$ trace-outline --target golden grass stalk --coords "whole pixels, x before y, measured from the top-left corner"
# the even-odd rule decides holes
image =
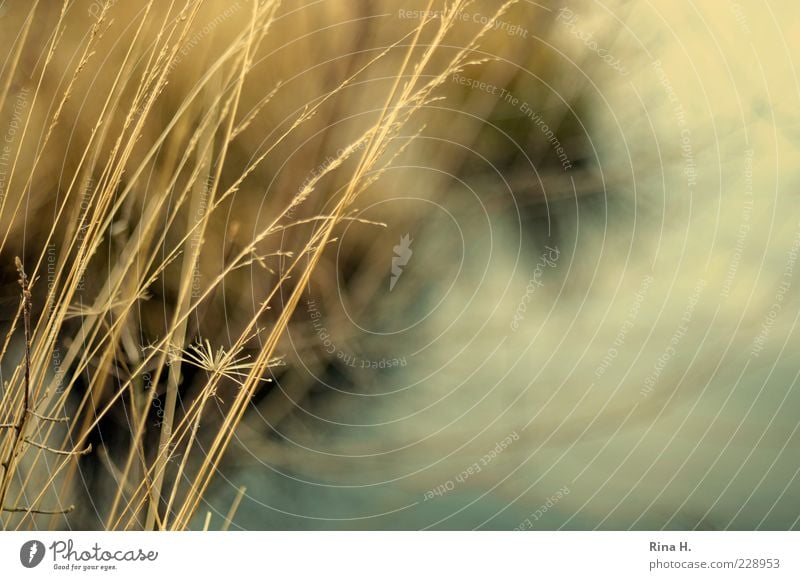
[[[203,4],[200,0],[169,3],[168,16],[153,33],[154,2],[145,3],[84,147],[69,173],[41,252],[26,255],[17,265],[22,289],[20,303],[2,345],[2,362],[14,368],[0,401],[2,526],[6,529],[62,526],[73,505],[48,505],[53,498],[63,504],[74,495],[82,462],[95,460],[107,471],[114,490],[97,515],[108,529],[188,529],[192,524],[252,398],[280,360],[279,345],[302,294],[341,223],[352,219],[352,203],[385,172],[407,144],[393,151],[392,144],[416,113],[436,98],[435,91],[453,73],[463,69],[492,20],[462,50],[444,52],[445,39],[468,1],[446,2],[441,19],[426,18],[322,96],[304,105],[262,151],[241,167],[231,162],[233,148],[283,87],[278,78],[251,110],[242,113],[242,91],[253,75],[258,50],[275,25],[280,1],[253,2],[247,23],[184,92],[171,117],[154,120],[162,105],[160,101]],[[400,53],[400,63],[375,120],[278,210],[265,226],[227,254],[218,272],[198,289],[193,286],[210,233],[223,211],[270,155],[341,92],[380,61]],[[251,316],[223,347],[193,335],[190,322],[208,309],[225,282],[241,268],[262,264],[270,254],[289,259]],[[67,104],[98,55],[94,48],[112,24],[104,6],[48,119],[32,160],[24,171],[19,146],[0,211],[2,219],[10,199],[11,223],[24,221],[25,194],[34,184],[52,138],[67,113]],[[137,349],[141,308],[156,286],[178,270],[179,281],[164,331],[148,348]],[[29,139],[36,110],[67,24],[69,2],[64,2],[42,62],[21,139]],[[318,190],[325,176],[348,170],[346,185],[331,201],[331,210],[313,217],[290,219]],[[122,407],[128,423],[125,451],[112,454],[104,447],[93,454],[90,439]],[[297,251],[265,253],[262,247],[291,227],[307,234]],[[34,1],[10,62],[12,79],[40,4]],[[203,384],[184,402],[181,378],[189,366],[204,373]],[[113,245],[117,257],[87,293],[83,288],[87,272],[102,272],[100,256]],[[163,418],[156,435],[150,424],[152,407],[164,382]],[[137,191],[147,174],[156,170],[157,195],[142,196]],[[60,366],[70,371],[60,378],[50,371],[53,351],[67,344]],[[279,292],[288,288],[289,297],[267,325],[267,315]],[[227,530],[246,492],[241,487],[222,526]],[[21,321],[24,358],[14,362],[12,344],[19,340]],[[6,80],[0,93],[0,107],[6,102],[11,80]],[[12,241],[10,228],[0,240],[0,253]],[[84,211],[75,210],[80,194],[88,196]],[[223,386],[232,398],[217,406]],[[259,344],[252,356],[243,354],[255,341]],[[155,123],[160,129],[148,138],[147,130]],[[44,302],[32,310],[33,294]],[[130,212],[139,206],[138,221]],[[197,526],[208,528],[211,518]]]

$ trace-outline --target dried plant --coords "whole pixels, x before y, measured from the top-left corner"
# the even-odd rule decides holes
[[[41,37],[32,22],[53,15],[37,2],[32,3],[12,50],[14,66],[5,74],[0,109],[7,110],[12,84],[30,82],[32,87],[13,166],[0,203],[0,219],[6,228],[0,254],[24,246],[24,259],[17,262],[22,295],[3,347],[2,360],[8,366],[21,334],[25,355],[5,384],[0,405],[2,472],[0,495],[3,528],[78,526],[94,521],[109,529],[185,529],[191,526],[249,404],[280,360],[279,343],[321,257],[344,221],[371,222],[352,216],[354,201],[383,175],[408,143],[395,147],[401,131],[421,108],[436,100],[436,91],[452,72],[464,69],[490,23],[459,51],[443,53],[442,46],[466,1],[447,2],[441,19],[424,18],[347,73],[344,78],[273,127],[268,142],[244,163],[238,148],[288,85],[277,77],[264,88],[254,76],[263,47],[275,32],[281,4],[278,0],[250,2],[243,29],[228,35],[185,87],[167,88],[184,80],[177,73],[193,64],[185,59],[188,46],[199,55],[212,34],[198,0],[167,8],[143,1],[124,33],[125,47],[115,46],[115,72],[80,117],[91,121],[80,152],[72,153],[57,188],[38,198],[52,208],[54,219],[32,244],[19,245],[10,232],[31,219],[26,192],[44,182],[61,142],[62,127],[73,123],[75,97],[87,95],[87,84],[120,26],[118,8],[107,2],[99,10],[49,109],[40,105],[64,65],[59,56],[76,23],[75,8],[65,1],[47,34]],[[235,224],[221,230],[231,237],[213,275],[204,256],[231,206],[280,148],[345,91],[384,62],[395,69],[375,117],[293,195],[277,195],[270,218],[247,238]],[[200,318],[225,320],[224,287],[237,273],[258,263],[270,276],[249,318],[238,321],[226,340],[199,337]],[[74,505],[48,505],[50,498],[86,500],[73,485],[87,462],[103,465],[114,492],[82,510],[83,520],[72,520]],[[333,174],[344,184],[337,193],[324,195],[330,209],[315,214],[304,211],[321,187]],[[161,299],[165,321],[156,337],[149,305]],[[40,62],[27,69],[20,57],[37,44],[44,51]],[[97,447],[107,421],[126,432]],[[275,247],[275,239],[292,234],[294,248]],[[184,375],[193,369],[202,376],[185,389]],[[55,351],[59,353],[59,373],[50,372]],[[158,404],[159,424],[152,426],[153,405]],[[226,521],[228,526],[242,495],[238,496]],[[278,270],[268,264],[276,259],[286,263]],[[253,103],[254,85],[264,93]],[[279,294],[288,296],[274,309]]]

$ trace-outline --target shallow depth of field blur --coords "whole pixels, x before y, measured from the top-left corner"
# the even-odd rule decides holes
[[[584,1],[335,0],[19,1],[0,2],[0,504],[2,529],[797,529],[800,525],[800,468],[798,331],[800,228],[800,14],[792,2]]]

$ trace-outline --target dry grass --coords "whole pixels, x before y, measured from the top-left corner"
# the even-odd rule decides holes
[[[237,18],[244,26],[212,54],[201,38],[195,51],[214,55],[192,77],[182,49],[197,32],[203,2],[191,0],[164,8],[145,2],[124,35],[124,50],[115,49],[115,75],[90,93],[91,75],[120,26],[107,6],[100,10],[76,56],[65,65],[64,44],[74,33],[76,8],[66,2],[45,35],[33,25],[48,20],[51,9],[32,2],[13,46],[0,99],[0,110],[9,111],[12,85],[31,84],[0,209],[3,232],[0,255],[17,252],[21,299],[2,345],[3,366],[14,370],[5,380],[0,406],[2,474],[0,485],[4,529],[79,526],[98,521],[107,529],[187,529],[193,521],[250,402],[280,362],[278,346],[306,285],[341,224],[353,219],[352,206],[404,150],[395,139],[420,109],[430,103],[447,76],[466,67],[486,27],[459,51],[441,51],[465,0],[449,1],[443,19],[419,21],[378,54],[371,54],[326,91],[309,99],[297,94],[289,96],[302,104],[245,163],[239,150],[250,129],[269,109],[271,99],[287,99],[277,79],[253,102],[257,58],[275,30],[280,1],[250,2]],[[331,115],[330,104],[349,86],[372,74],[378,66],[394,77],[383,92],[381,107],[333,160],[304,183],[295,195],[272,194],[269,221],[247,234],[236,223],[220,226],[237,195],[247,189],[279,150],[318,115]],[[255,293],[252,313],[244,320],[228,320],[223,290],[241,271],[262,268],[268,282]],[[62,128],[71,124],[75,97],[90,94],[79,151],[68,141],[56,191],[30,194],[45,183],[65,142]],[[87,453],[114,489],[88,506],[78,489]],[[306,211],[324,180],[334,174],[342,184],[323,213]],[[200,319],[225,321],[228,330],[210,339],[199,332]],[[154,292],[166,303],[160,328],[147,304]],[[202,256],[218,251],[209,241],[221,229],[229,240],[213,263]],[[53,211],[53,223],[34,223],[33,211],[45,208]],[[30,66],[24,58],[33,44],[43,50],[39,61]],[[102,426],[112,421],[117,431],[112,440],[102,441]],[[13,344],[24,341],[24,357],[16,358]],[[241,499],[241,491],[225,521],[229,524]],[[19,241],[23,223],[35,234]],[[276,243],[291,233],[291,250]],[[54,352],[59,353],[59,372],[51,372]],[[154,403],[158,406],[159,425],[153,426]],[[71,520],[76,504],[84,519]],[[189,371],[202,380],[185,381]],[[286,298],[274,310],[279,292]]]

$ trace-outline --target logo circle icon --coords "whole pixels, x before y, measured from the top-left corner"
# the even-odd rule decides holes
[[[23,566],[27,568],[33,568],[39,565],[42,561],[45,555],[45,547],[43,543],[37,540],[30,540],[23,544],[20,550],[20,560]]]

